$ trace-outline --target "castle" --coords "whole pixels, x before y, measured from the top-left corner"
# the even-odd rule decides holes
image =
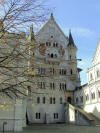
[[[26,46],[29,50],[29,59],[27,63],[29,67],[29,71],[30,75],[29,76],[30,84],[27,85],[27,97],[23,99],[16,99],[14,103],[12,104],[10,99],[9,107],[10,105],[12,109],[4,112],[2,108],[4,104],[3,100],[7,102],[9,98],[5,96],[2,96],[2,101],[0,104],[0,127],[2,128],[3,121],[7,121],[6,130],[21,130],[26,124],[39,123],[71,123],[79,125],[96,125],[100,124],[99,120],[100,118],[100,85],[99,87],[100,81],[100,56],[99,58],[100,50],[100,42],[99,42],[94,56],[92,62],[93,66],[87,70],[88,84],[81,86],[80,73],[83,70],[77,66],[77,61],[80,61],[80,59],[77,59],[77,48],[75,44],[70,30],[69,35],[67,38],[56,22],[52,13],[50,18],[46,24],[45,24],[35,37],[33,27],[30,27],[30,32],[28,37],[26,41]]]

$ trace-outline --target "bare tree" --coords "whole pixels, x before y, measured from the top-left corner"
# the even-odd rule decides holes
[[[49,12],[48,8],[47,7],[42,0],[1,0],[0,3],[0,12],[1,10],[0,19],[0,92],[5,94],[12,98],[14,96],[18,97],[21,94],[25,95],[26,88],[29,81],[28,75],[29,73],[29,69],[28,62],[30,58],[29,52],[29,48],[26,42],[27,42],[27,39],[25,33],[19,33],[19,31],[23,31],[33,23],[34,24],[40,23],[45,21]],[[30,45],[32,45],[36,43],[35,41],[30,40]],[[34,75],[32,72],[31,75]]]

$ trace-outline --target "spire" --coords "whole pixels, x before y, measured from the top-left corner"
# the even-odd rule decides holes
[[[53,20],[54,20],[53,13],[51,13],[50,19]]]
[[[75,45],[74,42],[71,32],[71,28],[69,31],[69,44],[71,45]]]
[[[33,28],[33,24],[30,28],[29,39],[31,41],[35,40],[35,38]]]
[[[76,48],[77,49],[76,45],[75,44],[72,36],[71,29],[69,31],[69,42],[67,46],[70,47],[68,46],[72,46]]]

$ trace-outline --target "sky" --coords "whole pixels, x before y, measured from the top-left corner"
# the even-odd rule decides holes
[[[93,58],[95,52],[99,37],[100,37],[100,0],[48,0],[48,2],[47,3],[52,10],[54,17],[57,23],[63,31],[64,32],[66,36],[68,36],[69,30],[70,29],[71,29],[74,41],[78,49],[77,54],[77,58],[83,60],[80,62],[78,62],[78,66],[84,70],[80,73],[81,77],[82,85],[86,83],[87,83],[87,76],[86,74],[87,68],[91,67],[92,58]]]

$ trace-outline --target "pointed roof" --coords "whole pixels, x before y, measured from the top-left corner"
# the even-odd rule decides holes
[[[58,28],[59,30],[67,40],[68,42],[68,38],[64,33],[56,22],[54,18],[53,14],[52,12],[48,21],[40,30],[37,34],[36,36],[38,36],[45,28],[49,23],[50,22],[52,21]]]
[[[28,40],[30,41],[34,41],[35,39],[35,37],[33,29],[33,24],[30,28],[30,30]]]
[[[92,60],[92,64],[94,62],[98,63],[100,60],[99,56],[100,58],[100,38],[99,38],[97,46]]]
[[[71,31],[71,28],[69,31],[69,41],[68,46],[72,46],[76,47],[76,46],[73,39]]]

